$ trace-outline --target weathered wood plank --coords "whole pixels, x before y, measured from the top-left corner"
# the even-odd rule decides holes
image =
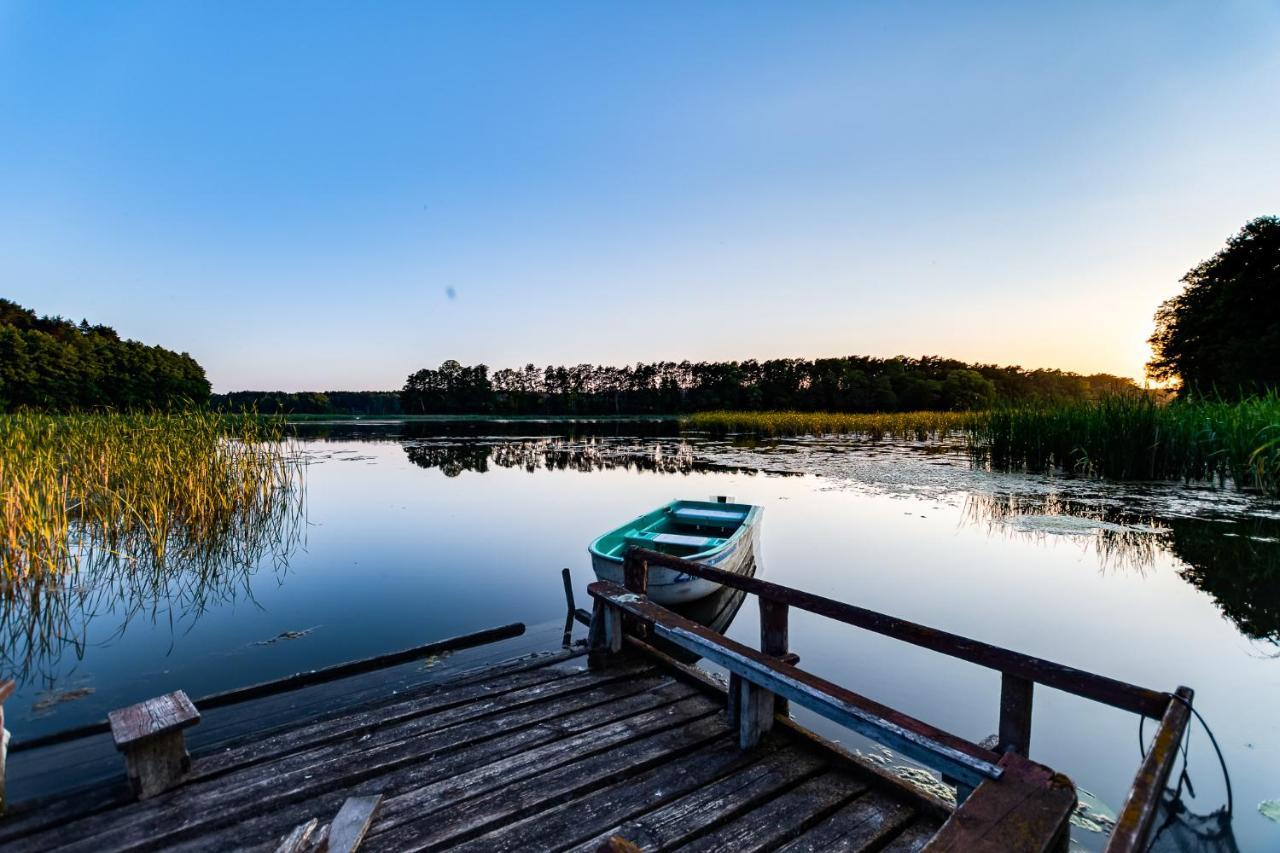
[[[558,651],[531,655],[479,668],[462,670],[447,681],[421,685],[396,695],[398,702],[388,705],[384,694],[379,701],[356,704],[293,727],[267,724],[254,738],[239,737],[222,742],[216,752],[195,753],[188,781],[333,740],[326,735],[329,724],[337,726],[336,737],[344,733],[342,726],[351,723],[347,733],[362,736],[361,726],[390,708],[402,712],[420,702],[424,713],[441,710],[485,696],[582,672],[582,666],[573,666],[574,658],[585,664],[584,651]],[[14,804],[5,820],[0,821],[0,843],[93,814],[134,799],[129,786],[112,782],[68,793]],[[207,737],[209,728],[217,728],[216,715],[201,722],[201,738]],[[466,690],[468,695],[456,697],[455,690]],[[510,677],[520,679],[519,683],[503,683]],[[492,692],[486,689],[491,682],[496,686]]]
[[[880,851],[880,853],[920,853],[933,838],[939,829],[939,825],[935,822],[927,820],[917,820],[905,829]]]
[[[574,853],[595,853],[610,837],[621,837],[645,851],[667,849],[686,842],[698,834],[731,819],[765,799],[821,771],[826,760],[817,753],[793,748],[779,748],[754,764],[722,778],[662,807],[612,827],[573,848]]]
[[[212,851],[224,849],[251,827],[256,838],[283,831],[295,822],[300,809],[335,808],[342,796],[385,791],[387,795],[374,831],[381,831],[384,821],[395,821],[398,810],[412,809],[409,796],[396,800],[396,795],[408,793],[422,803],[445,805],[580,759],[586,755],[716,712],[713,705],[701,696],[688,696],[672,703],[669,697],[686,686],[673,685],[630,699],[586,709],[558,720],[559,731],[545,724],[501,738],[481,742],[459,751],[444,754],[316,796],[289,800],[270,809],[253,809],[250,820],[212,832],[206,831],[193,840],[172,845],[176,851]],[[624,703],[649,701],[651,710],[628,717]],[[672,692],[666,696],[655,695],[668,690]]]
[[[637,774],[703,746],[713,740],[726,738],[726,728],[717,717],[708,715],[623,745],[499,787],[489,793],[458,799],[474,788],[469,779],[458,779],[461,790],[455,789],[453,796],[440,796],[440,792],[411,791],[388,803],[375,834],[370,837],[371,848],[400,851],[425,849],[448,843],[457,843],[528,816],[539,809],[581,796],[628,775]]]
[[[667,681],[658,676],[645,679],[621,679],[559,697],[553,702],[532,704],[429,733],[403,737],[394,730],[346,750],[319,749],[219,778],[216,782],[181,787],[149,802],[153,807],[137,806],[127,828],[114,827],[110,815],[88,817],[60,829],[78,839],[73,848],[95,849],[97,832],[109,833],[116,844],[151,842],[163,836],[185,837],[235,822],[241,808],[261,809],[318,795],[340,786],[349,787],[367,779],[418,763],[436,763],[438,755],[460,751],[472,743],[505,738],[514,751],[564,736],[579,724],[573,712],[596,710],[582,719],[591,727],[626,714],[631,706],[622,699],[637,695],[642,704],[649,689]]]
[[[779,853],[817,853],[847,851],[859,851],[873,849],[907,825],[916,814],[913,808],[880,792],[872,790],[839,809],[834,814],[779,849]]]
[[[732,850],[736,853],[769,850],[813,826],[842,805],[866,790],[865,782],[845,772],[832,770],[808,780],[679,849],[686,852]]]
[[[284,837],[276,848],[274,853],[301,853],[309,848],[312,837],[320,824],[317,818],[312,818],[307,821],[296,826],[289,834]]]
[[[156,737],[178,729],[186,728],[199,722],[200,714],[184,691],[178,690],[171,693],[149,699],[127,707],[111,711],[108,716],[114,743],[118,749],[124,749],[146,739]]]
[[[1069,819],[1076,805],[1076,791],[1069,779],[1015,753],[1008,753],[1000,761],[1006,771],[1000,779],[984,782],[959,807],[928,846],[933,853],[1001,853],[1012,850],[1028,853],[1045,853],[1066,849]]]
[[[354,853],[360,845],[368,830],[377,809],[382,800],[382,795],[360,797],[351,797],[345,800],[329,827],[328,853]]]
[[[508,708],[541,701],[597,683],[599,676],[550,668],[542,668],[511,675],[491,683],[471,683],[424,700],[415,698],[397,701],[357,713],[316,722],[255,742],[194,758],[191,779],[203,779],[268,760],[273,760],[311,748],[334,746],[346,739],[360,738],[372,732],[416,720],[430,720],[433,727],[441,728],[491,713],[497,708]],[[627,671],[639,675],[649,670],[637,668]]]
[[[543,848],[549,844],[559,847],[580,843],[613,825],[660,806],[721,777],[753,764],[759,757],[759,753],[743,753],[733,741],[718,742],[643,773],[478,837],[453,849],[463,851],[520,851]]]

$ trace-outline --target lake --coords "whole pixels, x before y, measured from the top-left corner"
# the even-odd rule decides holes
[[[1275,502],[1209,487],[1157,483],[1124,485],[1060,477],[999,474],[971,469],[962,444],[872,443],[854,438],[763,441],[678,434],[672,424],[350,422],[297,425],[296,449],[305,462],[304,515],[256,564],[220,576],[176,577],[157,590],[119,581],[79,591],[74,604],[24,639],[11,612],[6,667],[22,677],[18,695],[6,704],[7,725],[18,741],[103,718],[108,710],[180,687],[194,696],[519,620],[530,628],[512,650],[557,647],[566,610],[559,569],[571,568],[580,607],[591,578],[586,545],[595,535],[672,498],[723,495],[764,507],[760,577],[1154,689],[1189,685],[1225,756],[1234,797],[1234,820],[1220,817],[1227,790],[1205,729],[1194,725],[1186,761],[1195,796],[1184,786],[1186,813],[1160,843],[1207,850],[1280,849],[1280,826],[1259,813],[1262,801],[1280,799],[1280,511]],[[985,669],[793,610],[790,641],[804,668],[976,742],[995,732],[1000,676]],[[1137,717],[1045,688],[1036,691],[1031,755],[1074,779],[1096,816],[1118,808],[1141,758]],[[892,768],[906,762],[799,710],[805,723]],[[753,646],[759,637],[755,602],[748,599],[726,633]],[[10,797],[20,799],[36,753],[15,753]],[[1096,849],[1105,837],[1082,822],[1073,835],[1079,848]]]

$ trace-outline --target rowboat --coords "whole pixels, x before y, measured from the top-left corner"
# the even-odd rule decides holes
[[[698,562],[730,573],[741,573],[754,569],[762,507],[723,501],[697,501],[675,500],[599,536],[588,546],[593,569],[598,579],[623,584],[623,561],[630,547],[637,546]],[[681,604],[701,599],[720,588],[719,584],[664,567],[650,566],[648,577],[648,597],[661,605]]]

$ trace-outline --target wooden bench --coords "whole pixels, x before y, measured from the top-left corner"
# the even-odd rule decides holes
[[[108,713],[108,719],[116,749],[124,753],[128,778],[139,799],[149,798],[177,785],[190,767],[190,759],[185,746],[184,729],[199,722],[200,714],[184,691],[180,690]]]

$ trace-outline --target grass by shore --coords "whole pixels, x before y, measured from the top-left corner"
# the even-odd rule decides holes
[[[1116,397],[1092,403],[1067,403],[1036,408],[1024,407],[992,410],[979,419],[969,431],[974,459],[1001,470],[1064,470],[1079,474],[1122,480],[1172,480],[1229,482],[1273,494],[1280,494],[1280,399],[1275,394],[1236,402],[1178,401],[1163,405],[1142,396]]]
[[[924,412],[873,414],[847,414],[816,412],[707,412],[688,416],[681,422],[687,429],[711,432],[785,436],[839,434],[924,441],[955,432],[965,435],[974,462],[998,470],[1059,471],[1122,480],[1176,480],[1218,482],[1280,495],[1280,397],[1274,394],[1238,402],[1180,401],[1164,404],[1142,395],[1123,395],[1092,402],[1050,403],[977,412]]]
[[[834,435],[863,435],[875,440],[890,438],[921,441],[938,438],[952,431],[969,429],[981,413],[928,411],[895,413],[850,413],[773,411],[753,412],[711,411],[688,415],[680,421],[685,429],[710,432],[715,434],[746,433],[769,436]]]
[[[181,413],[49,415],[23,413],[0,416],[0,582],[55,576],[76,570],[85,551],[111,554],[132,563],[160,567],[173,563],[172,557],[197,557],[215,550],[255,551],[255,543],[270,541],[283,516],[295,508],[301,465],[282,443],[282,425],[277,421],[188,410]]]

